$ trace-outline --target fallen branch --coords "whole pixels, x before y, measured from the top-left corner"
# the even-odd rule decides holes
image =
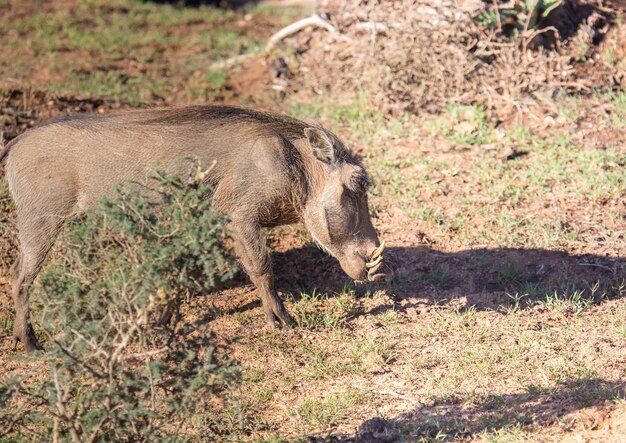
[[[316,14],[311,16],[293,23],[278,31],[269,38],[266,48],[267,51],[271,51],[278,43],[287,37],[296,33],[308,27],[321,27],[332,33],[336,33],[337,31],[335,27],[327,20]]]
[[[229,68],[234,65],[238,64],[248,59],[270,51],[282,40],[308,27],[321,27],[332,33],[337,33],[336,28],[328,21],[317,14],[293,23],[283,28],[272,35],[268,41],[264,51],[256,51],[251,53],[238,55],[224,60],[213,63],[209,66],[209,70],[220,70]]]

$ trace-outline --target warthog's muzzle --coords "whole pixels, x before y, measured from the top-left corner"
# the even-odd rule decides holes
[[[385,249],[385,243],[383,240],[380,245],[372,254],[370,258],[370,261],[366,263],[366,267],[368,271],[368,281],[376,282],[385,281],[388,277],[388,273],[381,272],[381,268],[383,265],[383,259],[384,261],[383,253]]]

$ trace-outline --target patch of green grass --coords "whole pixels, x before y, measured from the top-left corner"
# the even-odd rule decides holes
[[[506,293],[506,296],[510,298],[512,302],[512,306],[505,308],[510,312],[519,312],[527,303],[528,297],[528,293],[524,292],[516,292],[514,293]]]
[[[332,349],[331,345],[324,343],[316,344],[301,344],[296,346],[298,353],[304,364],[303,376],[309,379],[325,379],[339,376],[349,374],[353,375],[362,373],[363,371],[359,364],[344,358],[343,354],[336,349]]]
[[[341,420],[349,414],[350,408],[354,407],[363,397],[361,393],[355,390],[348,390],[348,391],[331,395],[325,399],[305,399],[299,409],[299,416],[310,426],[326,428],[332,427],[341,422]]]
[[[400,197],[397,204],[407,216],[427,223],[436,235],[465,245],[475,243],[491,243],[499,246],[552,248],[585,243],[585,225],[582,218],[572,218],[558,208],[565,207],[593,207],[616,198],[626,192],[626,177],[621,172],[626,164],[626,158],[619,148],[583,149],[574,142],[568,133],[558,131],[542,138],[518,127],[505,133],[505,143],[515,143],[519,151],[527,153],[512,160],[505,160],[490,153],[460,157],[453,153],[437,157],[449,160],[433,162],[416,153],[409,153],[395,158],[392,152],[381,152],[381,156],[371,168],[376,171],[381,195],[395,195]],[[615,230],[595,222],[595,228],[601,231],[609,243],[619,249],[620,240],[614,236]],[[617,218],[615,211],[609,213],[607,217]],[[534,211],[529,214],[528,207],[534,207]],[[450,208],[462,208],[456,212]]]
[[[557,291],[547,294],[542,304],[547,308],[566,312],[579,313],[593,304],[594,298],[593,293],[589,295],[586,295],[584,290],[575,290],[570,293],[560,293]]]
[[[36,55],[44,55],[52,52],[77,50],[93,52],[104,51],[119,51],[123,53],[141,48],[148,45],[163,43],[185,44],[182,38],[168,32],[168,28],[187,26],[191,23],[205,22],[212,23],[225,18],[230,13],[218,8],[205,7],[199,8],[181,8],[166,4],[160,5],[131,1],[119,1],[115,3],[104,5],[100,2],[80,1],[75,9],[56,8],[51,12],[41,12],[23,21],[14,24],[15,28],[29,36],[28,45],[34,50]]]
[[[276,393],[276,389],[273,387],[262,387],[255,390],[253,396],[259,401],[264,403],[269,401],[273,398],[275,393]]]
[[[140,106],[144,99],[141,90],[141,79],[134,77],[130,77],[125,74],[112,71],[104,72],[100,71],[92,72],[71,71],[66,78],[62,82],[49,84],[49,90],[54,93],[72,95],[77,93],[81,96],[91,98],[106,97],[120,100],[128,103],[132,106]]]
[[[0,316],[0,330],[2,330],[5,335],[9,335],[12,334],[13,328],[13,313],[9,310],[7,308],[6,312],[2,312]],[[1,311],[5,311],[4,309]]]
[[[207,81],[213,88],[218,89],[222,87],[226,81],[228,77],[228,72],[221,70],[223,71],[209,71],[205,76]]]
[[[433,207],[427,206],[418,206],[418,207],[410,209],[408,215],[412,218],[441,225],[446,223],[445,217],[443,216],[440,208]]]
[[[298,326],[311,330],[318,329],[338,329],[345,326],[345,321],[343,309],[347,307],[340,303],[336,304],[330,310],[325,302],[329,297],[325,294],[320,294],[315,291],[311,293],[300,292],[300,301],[297,302],[292,310],[292,315]]]
[[[443,289],[447,289],[453,287],[455,283],[454,277],[451,272],[449,266],[445,264],[441,264],[433,267],[426,271],[421,271],[417,273],[419,280],[425,283],[430,284],[438,288]]]
[[[610,91],[606,93],[609,103],[613,105],[613,111],[610,119],[610,123],[616,126],[623,127],[626,122],[626,95],[622,92],[616,92]]]
[[[360,304],[357,298],[357,295],[352,287],[348,286],[343,288],[340,294],[332,299],[334,305],[333,308],[338,310],[343,317],[349,317],[355,315],[360,305]]]
[[[358,93],[355,97],[346,99],[344,103],[330,103],[329,101],[316,98],[307,103],[294,102],[291,109],[292,113],[298,118],[309,119],[325,119],[330,122],[339,125],[347,125],[351,127],[358,127],[373,118],[377,119],[372,123],[382,123],[382,119],[378,114],[376,108],[369,104],[365,93]]]
[[[357,362],[361,366],[383,366],[388,364],[396,359],[398,355],[397,348],[400,342],[397,338],[385,335],[380,337],[356,339],[351,342],[349,353],[353,361]]]
[[[420,186],[423,184],[407,178],[407,173],[405,169],[410,169],[414,164],[412,158],[390,159],[382,152],[379,157],[373,156],[371,161],[370,172],[374,182],[372,189],[372,193],[376,195],[394,195],[409,198],[418,198],[420,194]],[[404,211],[408,213],[414,209],[409,206]]]
[[[506,262],[504,266],[496,271],[493,281],[493,284],[500,289],[508,289],[518,287],[526,278],[526,272],[514,263]]]
[[[287,443],[289,440],[284,439],[278,436],[271,436],[267,437],[263,437],[259,439],[254,439],[253,442],[258,443]]]
[[[72,95],[87,95],[95,98],[106,97],[116,98],[134,105],[153,100],[153,95],[170,98],[174,92],[181,95],[181,84],[185,85],[182,95],[193,100],[210,99],[225,81],[225,73],[216,71],[202,76],[211,62],[256,50],[260,43],[251,28],[240,29],[231,25],[238,13],[225,9],[209,6],[189,8],[176,5],[128,0],[108,2],[82,0],[73,8],[60,5],[48,11],[22,17],[0,27],[7,38],[3,47],[7,55],[0,58],[0,66],[8,62],[12,53],[24,53],[31,62],[22,66],[12,63],[10,68],[16,78],[23,76],[24,82],[31,82],[30,71],[45,68],[54,92]],[[44,89],[49,85],[32,85]]]
[[[528,305],[537,305],[544,308],[564,313],[578,314],[595,304],[608,299],[620,297],[624,292],[623,283],[607,283],[601,284],[599,280],[594,283],[579,281],[565,269],[559,281],[549,285],[534,282],[522,281],[514,284],[520,290],[506,294],[512,300],[513,305],[510,309],[514,312]]]
[[[447,107],[446,112],[443,116],[434,119],[430,121],[431,128],[438,134],[444,136],[457,145],[481,145],[493,143],[497,140],[495,129],[490,123],[486,115],[484,108],[480,106],[470,106],[452,105]]]
[[[229,75],[225,70],[218,70],[216,71],[210,71],[198,79],[193,79],[189,84],[187,88],[187,94],[192,100],[201,99],[208,101],[216,97],[218,93],[220,93],[223,87],[228,79]]]
[[[384,327],[393,330],[397,330],[399,324],[401,319],[399,314],[397,310],[393,309],[386,310],[380,314],[375,317],[377,322],[381,324]]]
[[[244,54],[255,50],[256,41],[236,31],[226,30],[222,29],[220,32],[210,34],[210,41],[214,57],[215,55],[217,59],[227,58],[235,54]]]
[[[264,379],[263,371],[262,371],[258,369],[252,369],[250,370],[245,372],[243,379],[244,384],[245,383],[257,383],[263,381]]]
[[[452,440],[463,435],[464,427],[462,421],[459,420],[455,422],[444,422],[440,417],[425,417],[417,420],[408,425],[407,426],[411,433],[417,434],[415,441],[417,443],[436,442],[440,442]]]
[[[523,423],[513,423],[515,424],[506,425],[494,430],[486,430],[480,433],[483,441],[491,443],[503,443],[528,442],[528,426]]]
[[[331,129],[339,127],[344,128],[351,134],[351,138],[369,147],[375,147],[383,137],[407,135],[407,117],[386,121],[364,92],[360,92],[354,96],[348,96],[339,101],[330,101],[320,98],[316,98],[306,103],[292,102],[290,112],[294,117],[307,120],[318,120],[328,125]]]

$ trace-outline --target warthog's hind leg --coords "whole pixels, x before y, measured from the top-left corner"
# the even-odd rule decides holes
[[[21,252],[19,257],[12,269],[12,294],[14,305],[15,313],[13,329],[13,349],[17,349],[17,342],[21,341],[28,353],[43,349],[39,343],[35,335],[29,320],[28,299],[28,291],[37,273],[37,266],[33,266],[32,261],[24,260],[24,256]]]
[[[267,322],[272,328],[280,325],[284,327],[293,327],[295,324],[285,308],[282,301],[278,296],[275,289],[270,252],[265,243],[259,226],[246,223],[241,223],[233,217],[231,228],[235,241],[235,250],[246,271],[259,292]]]
[[[18,211],[17,222],[19,232],[20,252],[18,259],[11,269],[12,291],[15,313],[13,332],[13,345],[15,349],[18,341],[22,342],[28,353],[38,350],[43,349],[39,343],[29,320],[29,309],[28,305],[29,289],[37,274],[63,223],[63,217],[58,215],[52,215],[33,217],[31,212],[23,211]]]

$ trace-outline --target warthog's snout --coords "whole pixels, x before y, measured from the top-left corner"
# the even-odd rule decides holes
[[[341,266],[348,276],[358,282],[381,282],[386,280],[391,274],[391,269],[386,265],[383,253],[385,249],[385,243],[384,241],[378,246],[365,247],[350,249],[351,252],[344,255],[339,255],[338,258]],[[368,254],[364,254],[364,250],[372,251]]]

